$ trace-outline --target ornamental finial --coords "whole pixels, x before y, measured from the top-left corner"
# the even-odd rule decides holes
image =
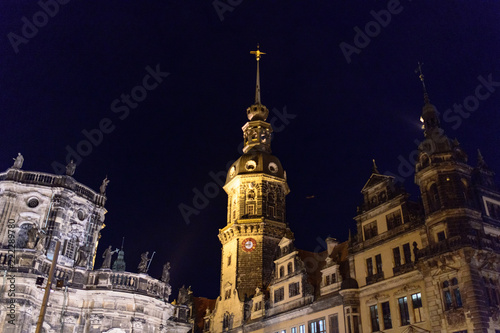
[[[257,50],[255,51],[250,51],[250,54],[255,54],[256,58],[256,61],[259,61],[261,56],[262,55],[267,53],[265,53],[260,51],[259,48],[260,47],[258,43],[257,46]]]
[[[259,63],[261,55],[266,54],[266,53],[260,51],[259,46],[259,44],[257,44],[257,50],[255,51],[250,51],[250,54],[255,54],[257,63],[257,70],[256,83],[255,100],[255,104],[261,104],[260,87],[260,80],[259,67]]]

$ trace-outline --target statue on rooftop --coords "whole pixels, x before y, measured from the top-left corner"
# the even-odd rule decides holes
[[[87,247],[85,246],[80,246],[78,249],[78,254],[76,262],[76,266],[80,267],[84,267],[87,265],[88,257]]]
[[[113,254],[118,252],[119,251],[118,249],[112,250],[112,246],[110,244],[109,246],[104,252],[102,257],[104,258],[103,265],[102,263],[101,269],[110,269],[111,265],[111,261],[112,257]]]
[[[71,176],[73,176],[75,172],[76,168],[76,165],[73,160],[71,160],[66,167],[66,175]]]
[[[21,169],[23,165],[24,159],[23,155],[20,153],[17,154],[19,155],[15,158],[13,158],[14,162],[12,168],[17,169]]]
[[[171,267],[170,264],[170,262],[166,262],[168,263],[164,264],[162,274],[161,281],[167,283],[169,283],[170,277],[170,273],[169,271]]]
[[[141,254],[141,260],[138,266],[138,272],[141,273],[147,273],[148,267],[149,266],[148,263],[150,260],[148,257],[149,252],[147,250],[146,252]]]
[[[106,176],[102,183],[100,187],[100,193],[101,195],[105,195],[106,193],[106,189],[110,181],[108,180],[107,176]]]

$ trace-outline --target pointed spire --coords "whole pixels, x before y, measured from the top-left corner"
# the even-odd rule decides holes
[[[422,67],[423,63],[419,62],[418,61],[418,66],[416,70],[415,68],[415,73],[419,73],[419,77],[421,81],[423,89],[424,96],[424,100],[425,104],[430,104],[430,100],[426,89],[424,76],[423,74]]]
[[[488,167],[479,149],[477,149],[478,157],[478,162],[477,166],[480,168],[488,168]]]
[[[261,104],[260,87],[260,72],[259,63],[261,56],[262,55],[267,53],[265,53],[260,51],[260,47],[258,43],[257,46],[257,50],[255,51],[250,51],[250,54],[255,54],[257,63],[256,85],[255,98],[255,104]]]
[[[380,174],[379,172],[376,164],[375,159],[371,160],[373,161],[372,173],[376,174]]]

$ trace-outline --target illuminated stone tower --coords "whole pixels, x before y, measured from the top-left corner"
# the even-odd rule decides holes
[[[229,169],[224,189],[228,195],[227,225],[219,231],[219,238],[222,244],[221,277],[221,291],[214,314],[213,325],[214,331],[221,331],[217,327],[222,323],[222,329],[228,329],[240,326],[244,319],[244,300],[255,294],[257,288],[264,290],[272,279],[273,263],[280,240],[285,236],[293,237],[286,222],[285,211],[285,197],[289,192],[285,172],[278,158],[271,154],[271,139],[272,127],[266,120],[270,111],[261,103],[260,92],[259,63],[262,53],[258,48],[250,54],[255,54],[257,62],[257,73],[255,103],[247,109],[248,122],[243,126],[244,145],[243,154]]]

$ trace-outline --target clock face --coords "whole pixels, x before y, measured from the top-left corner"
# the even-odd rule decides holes
[[[252,238],[248,238],[242,241],[242,249],[247,252],[250,252],[254,250],[256,246],[256,240]]]

